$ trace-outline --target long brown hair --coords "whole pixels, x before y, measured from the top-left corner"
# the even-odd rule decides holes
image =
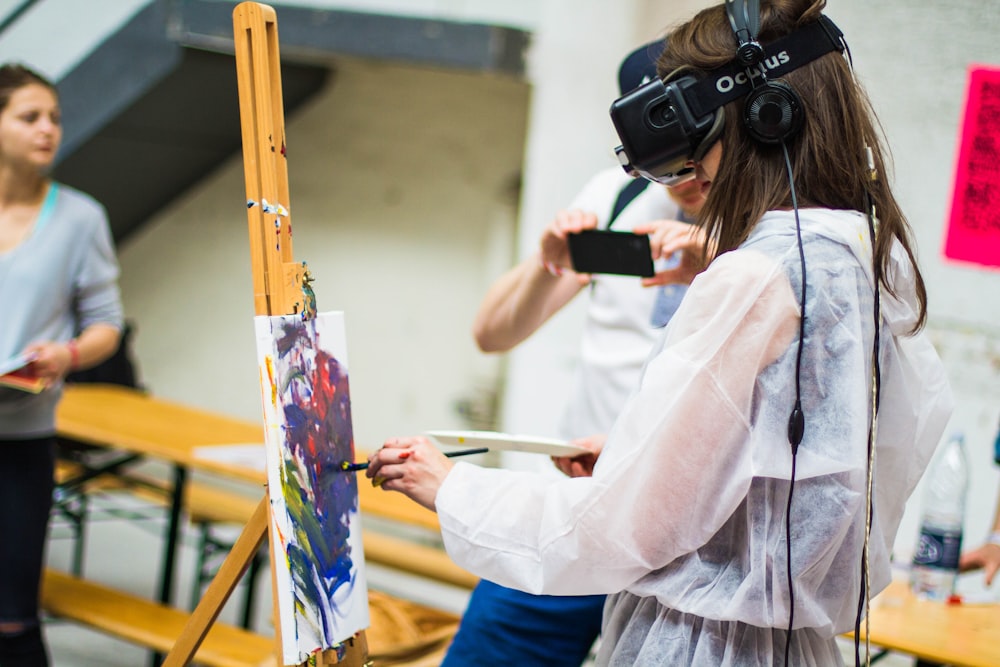
[[[920,311],[914,332],[926,322],[926,291],[916,260],[909,226],[889,187],[886,158],[888,153],[871,103],[842,54],[832,52],[787,74],[783,79],[801,98],[805,118],[801,130],[787,142],[799,206],[866,211],[867,194],[874,204],[879,221],[874,254],[884,288],[894,293],[887,277],[892,240],[900,241],[914,266],[915,288]],[[764,145],[754,140],[743,127],[743,98],[726,105],[723,133],[723,158],[699,218],[721,254],[742,244],[765,211],[792,208],[787,170],[780,145]],[[657,68],[663,77],[682,67],[701,74],[727,63],[735,57],[736,43],[724,6],[720,5],[702,11],[669,34]],[[760,42],[766,44],[818,18],[826,4],[825,0],[762,0]],[[872,182],[865,147],[870,147],[879,178]]]
[[[0,111],[6,108],[14,92],[29,84],[38,84],[47,88],[58,98],[55,86],[47,79],[38,73],[20,64],[10,63],[0,66]]]

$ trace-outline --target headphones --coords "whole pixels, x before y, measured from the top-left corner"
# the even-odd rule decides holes
[[[765,58],[765,51],[757,39],[760,23],[760,13],[759,0],[743,0],[741,12],[737,10],[735,0],[725,0],[725,8],[738,45],[735,61],[746,68],[748,77],[756,70],[761,76],[750,78],[754,86],[747,96],[744,105],[743,120],[750,135],[759,142],[767,144],[777,144],[786,141],[796,134],[803,122],[802,104],[799,97],[792,88],[783,82],[767,80],[767,68],[761,65]]]
[[[692,172],[687,162],[701,159],[722,133],[725,104],[745,97],[744,123],[752,137],[766,144],[778,144],[795,134],[802,124],[803,112],[800,98],[788,85],[776,79],[832,51],[845,52],[842,31],[825,15],[764,46],[757,39],[760,21],[759,0],[743,0],[740,9],[733,0],[724,1],[737,44],[737,55],[732,61],[701,76],[680,69],[665,80],[655,79],[613,101],[610,115],[622,144],[614,150],[626,173],[669,185],[688,179]]]

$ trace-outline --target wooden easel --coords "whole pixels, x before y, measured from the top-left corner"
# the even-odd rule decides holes
[[[283,107],[276,15],[273,7],[255,2],[241,2],[233,11],[235,52],[237,69],[255,311],[256,315],[282,315],[302,313],[310,308],[303,291],[304,265],[293,261]],[[163,667],[181,667],[188,664],[249,565],[271,527],[269,498],[265,494],[192,615],[187,625],[163,663]],[[367,645],[363,631],[348,641],[340,658],[331,649],[307,664],[363,667],[367,664]],[[275,622],[277,664],[282,664],[280,622]],[[273,564],[275,540],[269,535]],[[277,595],[274,595],[274,613],[277,620]],[[277,586],[272,568],[272,591]]]

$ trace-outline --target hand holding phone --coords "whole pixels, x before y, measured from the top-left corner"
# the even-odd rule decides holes
[[[644,234],[599,230],[585,230],[567,236],[573,269],[578,273],[598,273],[652,277],[654,273],[649,237]]]

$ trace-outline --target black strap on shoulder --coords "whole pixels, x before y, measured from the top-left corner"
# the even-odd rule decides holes
[[[619,193],[617,197],[607,224],[605,229],[610,229],[614,222],[628,205],[646,189],[650,182],[644,178],[635,178],[630,181]]]

